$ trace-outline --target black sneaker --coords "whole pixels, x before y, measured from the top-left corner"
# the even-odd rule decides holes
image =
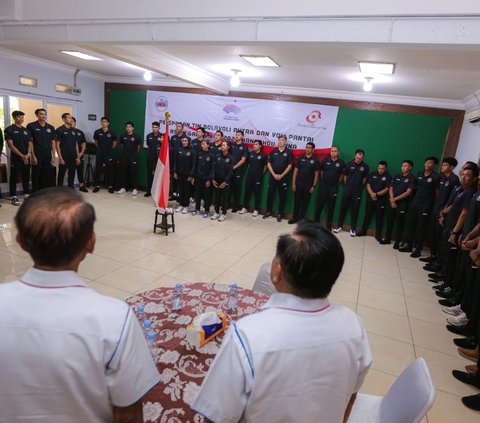
[[[356,237],[365,237],[366,235],[366,231],[361,230],[360,232],[356,233]]]
[[[469,337],[465,338],[455,338],[453,341],[455,345],[461,348],[472,349],[473,349],[477,348],[478,344],[478,343],[475,338],[476,337]]]
[[[399,242],[395,242],[393,246],[393,249],[398,250],[399,250],[400,246],[400,243]]]
[[[454,298],[449,298],[445,299],[438,300],[439,305],[450,307],[458,304],[458,301]]]
[[[108,192],[112,194],[113,192],[114,194],[114,190],[113,187],[109,187],[108,190]]]
[[[96,185],[93,189],[93,193],[95,193],[99,192],[100,188],[97,186]]]
[[[431,263],[435,261],[436,259],[436,257],[432,256],[428,256],[430,257],[423,257],[419,259],[421,261],[427,263]]]
[[[89,192],[87,188],[85,186],[81,186],[80,188],[79,186],[79,191],[82,192],[86,193]]]
[[[411,253],[413,251],[411,246],[410,246],[406,245],[408,246],[404,246],[400,248],[399,247],[399,252],[409,252]]]
[[[12,205],[17,206],[21,205],[20,204],[20,203],[17,197],[15,196],[14,196],[11,201]]]
[[[380,244],[384,245],[388,245],[391,244],[391,240],[389,239],[382,239],[380,242],[379,240]]]
[[[267,212],[263,217],[263,219],[270,219],[272,217],[271,213]]]
[[[298,220],[294,218],[293,218],[289,220],[288,219],[288,224],[293,224],[297,223]]]
[[[467,325],[463,326],[456,326],[448,324],[447,323],[446,327],[449,332],[459,335],[468,337],[474,335],[474,331],[471,330]]]
[[[410,257],[415,258],[419,258],[421,256],[421,252],[417,250],[413,251],[410,255]]]
[[[150,197],[151,195],[151,193],[150,192],[146,192],[144,195],[144,197]]]
[[[239,210],[236,208],[232,208],[231,212],[234,213],[235,213]]]
[[[276,220],[277,218],[277,222],[281,222],[282,220],[282,215],[280,214],[278,214]]]

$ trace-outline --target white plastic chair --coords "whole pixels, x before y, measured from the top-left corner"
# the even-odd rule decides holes
[[[435,399],[435,391],[427,365],[423,358],[418,358],[408,367],[404,370],[391,387],[384,397],[362,394],[358,394],[347,423],[419,423],[429,410],[433,404]]]
[[[260,268],[253,286],[252,290],[258,292],[262,293],[266,295],[271,296],[272,294],[277,292],[271,280],[270,275],[271,267],[271,263],[268,262],[263,264]]]

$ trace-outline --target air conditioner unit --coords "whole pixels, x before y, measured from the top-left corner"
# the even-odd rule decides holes
[[[480,126],[480,107],[474,109],[469,112],[468,111],[465,115],[465,118],[472,124],[476,126]]]

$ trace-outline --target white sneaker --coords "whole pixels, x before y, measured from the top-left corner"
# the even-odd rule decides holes
[[[188,212],[188,207],[183,207],[181,213],[183,214],[187,214]]]
[[[126,193],[126,189],[125,188],[121,188],[121,189],[115,192],[118,194],[122,194]]]
[[[461,308],[461,305],[453,305],[455,306],[447,307],[445,306],[441,308],[444,313],[449,314],[455,316],[457,316],[463,313],[464,313]]]
[[[31,194],[24,194],[24,199],[26,200],[30,195]]]
[[[239,212],[239,214],[244,214],[248,211],[247,210],[246,208],[242,208]]]
[[[463,313],[457,316],[451,316],[447,318],[447,322],[452,325],[457,326],[463,326],[467,324],[468,324],[468,319],[465,313]]]
[[[356,237],[356,231],[351,229],[349,233],[351,237]]]
[[[132,192],[131,196],[132,195],[133,196],[137,196],[138,192],[137,189],[133,189]]]
[[[259,214],[258,210],[254,210],[253,214],[252,212],[252,217],[257,217]]]
[[[220,214],[216,213],[212,216],[211,215],[211,220],[218,220],[220,216]]]
[[[219,222],[223,222],[226,218],[226,216],[224,214],[220,214],[220,216],[218,220]]]
[[[182,206],[178,206],[175,210],[176,213],[178,213],[182,212],[183,208]]]
[[[338,233],[342,232],[342,227],[337,227],[334,229],[333,230],[334,233]]]
[[[195,203],[195,199],[192,197],[190,197],[190,202],[191,204]]]

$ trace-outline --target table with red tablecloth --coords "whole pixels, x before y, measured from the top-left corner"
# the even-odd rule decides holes
[[[227,305],[230,287],[222,284],[191,283],[183,285],[184,304],[181,311],[172,311],[172,293],[175,288],[160,288],[140,293],[126,300],[135,309],[138,304],[144,304],[146,318],[152,320],[152,328],[156,334],[158,351],[157,366],[161,375],[161,382],[144,397],[144,421],[165,423],[184,422],[204,422],[204,417],[192,411],[190,407],[215,356],[218,351],[224,336],[223,333],[197,350],[186,341],[186,328],[198,314],[208,311],[222,311],[227,317],[227,331],[229,322],[258,311],[268,299],[267,295],[247,289],[238,288],[238,298],[237,309],[233,312],[228,312]]]

